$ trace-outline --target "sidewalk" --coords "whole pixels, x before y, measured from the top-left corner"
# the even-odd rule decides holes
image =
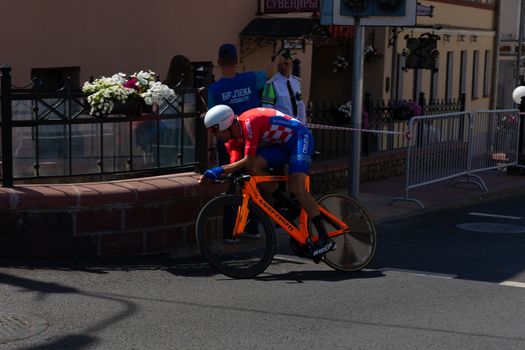
[[[380,222],[420,214],[424,212],[453,207],[457,207],[475,203],[522,193],[525,193],[525,175],[511,175],[493,170],[475,174],[481,176],[489,190],[484,191],[474,184],[460,183],[453,187],[447,186],[451,180],[442,181],[409,190],[410,197],[419,200],[426,207],[421,209],[415,202],[397,201],[391,205],[388,204],[396,197],[404,197],[405,176],[361,184],[358,200],[365,206],[376,222]],[[347,189],[341,189],[340,192],[347,193]]]

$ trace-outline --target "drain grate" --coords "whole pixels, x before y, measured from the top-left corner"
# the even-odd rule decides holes
[[[507,224],[495,223],[475,222],[477,223],[467,223],[457,224],[456,227],[464,230],[477,232],[488,233],[512,234],[525,233],[525,226]]]
[[[47,321],[37,316],[33,315],[14,313],[0,313],[0,344],[11,342],[31,337],[45,330],[48,326]]]

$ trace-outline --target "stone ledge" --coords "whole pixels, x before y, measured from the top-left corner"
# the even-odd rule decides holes
[[[148,202],[156,202],[181,197],[210,196],[224,191],[227,185],[197,186],[197,181],[200,175],[193,173],[182,173],[184,174],[168,175],[137,179],[105,182],[70,184],[34,185],[18,185],[11,188],[0,188],[0,209],[15,210],[29,210],[34,209],[41,210],[45,209],[50,210],[55,209],[112,206],[118,203],[131,205]]]
[[[197,181],[200,175],[193,173],[180,174],[106,182],[73,184],[21,185],[10,188],[0,188],[0,257],[31,258],[46,258],[92,256],[113,256],[167,253],[183,256],[196,253],[196,245],[193,226],[199,210],[211,197],[226,190],[227,185],[200,186]]]

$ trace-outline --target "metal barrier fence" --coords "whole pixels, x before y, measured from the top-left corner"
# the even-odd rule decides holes
[[[412,118],[409,123],[411,137],[407,152],[405,196],[393,199],[390,204],[399,201],[411,201],[422,208],[425,206],[417,199],[409,196],[409,191],[414,188],[445,180],[452,179],[449,187],[461,182],[475,184],[482,190],[488,190],[482,178],[475,174],[477,172],[506,167],[512,165],[518,166],[518,139],[520,120],[518,110],[497,110],[495,111],[481,111],[474,113],[463,112],[429,116],[421,116]]]
[[[494,169],[503,168],[512,165],[518,165],[520,117],[518,110],[501,110],[491,111],[485,110],[476,112],[474,118],[474,124],[472,132],[470,163],[470,173]]]

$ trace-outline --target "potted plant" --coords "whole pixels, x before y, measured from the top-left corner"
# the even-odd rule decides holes
[[[343,104],[344,105],[339,106],[338,111],[340,116],[337,121],[338,121],[338,124],[351,124],[352,110],[352,101],[350,100]],[[363,109],[362,113],[361,128],[364,129],[368,129],[369,127],[368,113]]]
[[[332,64],[332,73],[345,72],[349,67],[349,63],[345,56],[339,55],[337,55],[336,58]]]
[[[378,58],[382,57],[382,55],[380,51],[376,49],[373,45],[368,45],[370,46],[366,46],[364,50],[364,56],[365,62],[371,62],[373,58]]]
[[[94,116],[102,117],[112,114],[140,115],[142,112],[151,111],[151,106],[162,103],[165,99],[173,99],[175,95],[174,91],[167,86],[157,81],[155,72],[149,71],[141,71],[132,74],[128,77],[123,73],[117,73],[110,77],[100,77],[92,81],[85,82],[82,89],[90,106],[90,114]]]
[[[422,115],[422,107],[417,103],[413,101],[408,101],[402,100],[404,101],[396,101],[391,105],[392,109],[392,119],[397,120],[407,120],[413,117]]]

